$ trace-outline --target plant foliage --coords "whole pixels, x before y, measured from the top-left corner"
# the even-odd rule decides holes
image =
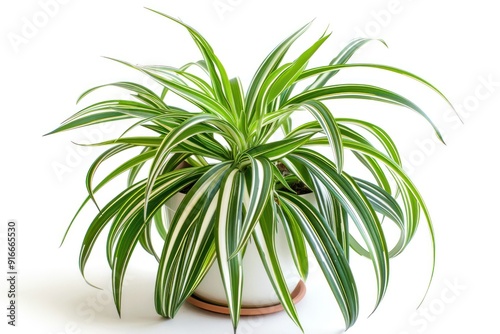
[[[428,87],[447,100],[433,85],[412,73],[385,65],[348,62],[352,55],[370,40],[354,39],[327,65],[309,68],[308,62],[330,35],[323,35],[292,61],[284,61],[289,49],[310,25],[304,26],[282,42],[265,58],[246,90],[238,78],[231,78],[208,42],[196,30],[177,19],[157,13],[185,27],[201,53],[203,59],[178,68],[167,66],[144,66],[118,61],[148,76],[161,85],[159,93],[135,82],[119,82],[93,88],[85,92],[80,99],[102,87],[115,86],[129,91],[132,98],[102,101],[83,108],[60,125],[53,133],[106,122],[136,120],[121,137],[92,145],[110,147],[90,166],[86,180],[88,195],[78,212],[90,201],[96,202],[93,195],[121,173],[128,173],[128,183],[124,190],[103,206],[90,224],[83,241],[79,262],[82,275],[96,241],[108,225],[107,256],[111,267],[114,300],[119,313],[124,275],[133,252],[138,244],[158,260],[155,298],[156,312],[167,318],[173,318],[185,301],[194,291],[214,261],[218,263],[233,324],[236,330],[240,313],[243,278],[241,261],[249,239],[254,240],[275,291],[290,318],[301,328],[300,322],[275,251],[275,230],[278,224],[283,225],[297,269],[305,281],[308,273],[307,243],[316,258],[344,317],[346,329],[354,325],[359,313],[358,290],[349,262],[350,249],[372,260],[377,286],[376,308],[384,297],[389,281],[389,259],[401,253],[415,235],[422,213],[429,227],[434,249],[434,235],[428,210],[418,190],[403,170],[398,149],[389,135],[379,126],[360,119],[338,117],[331,109],[329,100],[360,99],[391,104],[411,110],[424,117],[441,137],[433,122],[414,102],[391,90],[361,83],[343,83],[335,80],[337,73],[355,68],[372,68],[415,80]],[[135,148],[142,150],[121,164],[96,184],[94,178],[97,169],[108,159]],[[162,219],[165,202],[179,191],[190,188],[173,218],[168,224]],[[373,175],[369,180],[355,177],[344,168],[344,157],[348,151]],[[381,219],[395,224],[401,234],[399,240],[393,248],[388,247]],[[316,194],[317,207],[296,194],[289,185],[300,181]],[[292,115],[298,112],[309,113],[315,121],[293,126]],[[163,239],[163,249],[156,251],[151,240],[155,229]],[[169,101],[172,94],[188,102],[190,107],[178,107]],[[147,129],[149,135],[133,136],[128,132],[135,128]],[[317,146],[329,147],[330,157],[318,152]],[[175,167],[185,160],[192,166],[180,170]],[[286,167],[288,173],[284,176],[277,168],[278,162]],[[147,170],[147,177],[140,179],[140,170]]]

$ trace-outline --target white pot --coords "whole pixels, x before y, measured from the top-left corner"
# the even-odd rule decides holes
[[[242,307],[262,307],[279,304],[280,302],[270,282],[254,242],[250,240],[245,254],[243,260],[243,278]],[[227,306],[226,297],[217,262],[216,260],[198,287],[195,291],[195,295],[204,300],[212,303]],[[278,223],[278,229],[276,237],[276,249],[280,263],[289,291],[292,292],[297,286],[300,281],[300,277],[297,271],[289,249],[286,236],[282,226]],[[175,212],[185,195],[178,193],[166,202],[169,222]],[[314,199],[313,195],[309,194],[305,195],[308,200]]]

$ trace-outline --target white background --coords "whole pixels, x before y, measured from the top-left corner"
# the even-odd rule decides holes
[[[1,262],[5,262],[5,225],[9,218],[19,222],[19,291],[18,328],[5,325],[6,281],[2,279],[0,294],[2,298],[1,331],[9,333],[232,333],[228,317],[209,314],[186,305],[174,320],[167,321],[155,315],[153,303],[154,262],[138,254],[131,264],[124,294],[123,317],[119,320],[109,296],[109,271],[100,255],[91,258],[88,274],[90,280],[104,288],[101,292],[85,284],[79,273],[77,263],[79,245],[85,226],[96,211],[91,207],[84,211],[62,248],[58,247],[66,226],[85,195],[84,180],[87,168],[100,150],[78,152],[71,143],[119,135],[118,127],[89,131],[84,130],[47,137],[41,136],[77,110],[74,102],[80,93],[93,85],[122,80],[141,80],[137,74],[100,57],[104,55],[139,63],[179,65],[200,58],[187,34],[178,26],[143,9],[148,6],[181,18],[201,31],[211,43],[231,75],[239,75],[246,84],[261,60],[279,41],[305,23],[316,18],[312,27],[299,44],[306,47],[327,28],[334,33],[316,59],[316,64],[327,61],[351,38],[362,35],[384,39],[389,45],[388,50],[376,42],[364,48],[352,61],[386,63],[415,72],[439,87],[453,102],[465,122],[460,124],[446,104],[428,90],[400,78],[359,71],[347,78],[374,80],[385,87],[393,88],[421,103],[438,125],[446,138],[447,146],[436,143],[430,127],[418,117],[405,110],[373,106],[368,117],[386,127],[397,139],[408,170],[427,202],[434,219],[438,248],[436,275],[428,295],[419,311],[415,310],[426,288],[430,265],[428,232],[423,224],[407,252],[392,261],[391,285],[381,307],[368,319],[374,301],[369,262],[356,260],[362,303],[360,320],[348,333],[414,334],[419,333],[497,333],[500,292],[498,284],[499,186],[498,166],[500,73],[499,20],[495,2],[490,0],[463,1],[401,0],[318,1],[262,0],[146,1],[90,0],[42,1],[2,1],[0,6],[1,84],[0,146],[1,150],[0,179]],[[343,320],[318,271],[313,268],[306,297],[297,307],[306,333],[341,333]],[[300,333],[284,314],[242,320],[239,333]],[[341,111],[344,115],[352,111],[346,103]],[[56,7],[46,7],[40,3],[57,3]]]

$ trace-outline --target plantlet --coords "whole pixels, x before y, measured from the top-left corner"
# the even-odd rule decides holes
[[[347,62],[369,39],[354,39],[327,65],[308,68],[307,63],[330,35],[324,34],[292,61],[284,62],[285,56],[294,42],[305,32],[309,25],[303,27],[279,44],[260,65],[246,90],[237,78],[231,78],[207,41],[193,28],[176,19],[159,13],[186,28],[202,54],[203,59],[178,68],[167,66],[142,66],[118,61],[152,78],[163,87],[159,93],[134,82],[120,82],[93,88],[85,92],[80,99],[103,86],[115,86],[130,91],[133,99],[101,101],[84,108],[62,123],[53,133],[111,121],[136,120],[121,137],[93,145],[110,147],[90,165],[86,181],[88,196],[78,211],[91,200],[95,202],[94,193],[120,174],[128,172],[128,181],[124,190],[103,206],[88,227],[81,249],[80,266],[82,274],[95,243],[106,226],[111,225],[107,237],[107,258],[112,271],[113,296],[119,314],[124,275],[137,243],[158,260],[155,300],[157,313],[171,319],[198,285],[215,260],[218,264],[233,324],[236,330],[240,313],[243,278],[241,263],[249,239],[255,242],[271,282],[285,310],[297,326],[301,326],[275,251],[275,233],[278,223],[283,226],[297,270],[305,281],[308,273],[307,243],[316,258],[344,317],[346,328],[352,327],[359,315],[358,293],[349,262],[351,249],[372,261],[377,283],[376,309],[385,294],[389,278],[389,260],[403,251],[416,232],[422,212],[430,230],[434,249],[434,237],[430,215],[418,190],[403,170],[397,147],[389,135],[381,127],[360,119],[338,117],[328,106],[339,99],[359,99],[387,103],[409,109],[423,116],[441,137],[433,122],[416,104],[398,93],[371,84],[335,82],[337,72],[357,68],[370,68],[389,72],[418,81],[446,99],[434,86],[412,73],[386,65]],[[115,155],[137,148],[141,151],[125,161],[95,185],[94,176],[99,166]],[[171,221],[166,223],[161,215],[166,201],[181,190],[188,192]],[[369,179],[352,176],[344,166],[345,152],[351,152],[371,175]],[[381,219],[393,223],[400,230],[400,239],[394,247],[388,248]],[[292,186],[299,184],[315,193],[317,207],[296,194]],[[291,116],[297,112],[308,112],[315,120],[294,126]],[[151,239],[154,228],[163,240],[163,250],[156,250]],[[190,103],[190,107],[175,106],[169,101],[172,94]],[[129,135],[138,128],[146,129],[149,135]],[[330,153],[326,155],[312,149],[318,147],[329,147]],[[187,168],[177,168],[183,161],[190,164]],[[147,170],[147,178],[139,177],[141,170]],[[355,229],[359,239],[352,236]]]

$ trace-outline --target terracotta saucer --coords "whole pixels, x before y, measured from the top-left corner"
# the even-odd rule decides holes
[[[228,307],[210,303],[199,298],[193,295],[187,299],[187,302],[199,308],[212,312],[216,313],[229,315],[230,313]],[[283,310],[283,306],[280,304],[261,307],[252,307],[248,308],[242,307],[240,313],[243,316],[250,316],[268,314],[279,312]],[[304,296],[306,292],[306,286],[301,280],[294,290],[291,295],[294,303],[297,304]]]

